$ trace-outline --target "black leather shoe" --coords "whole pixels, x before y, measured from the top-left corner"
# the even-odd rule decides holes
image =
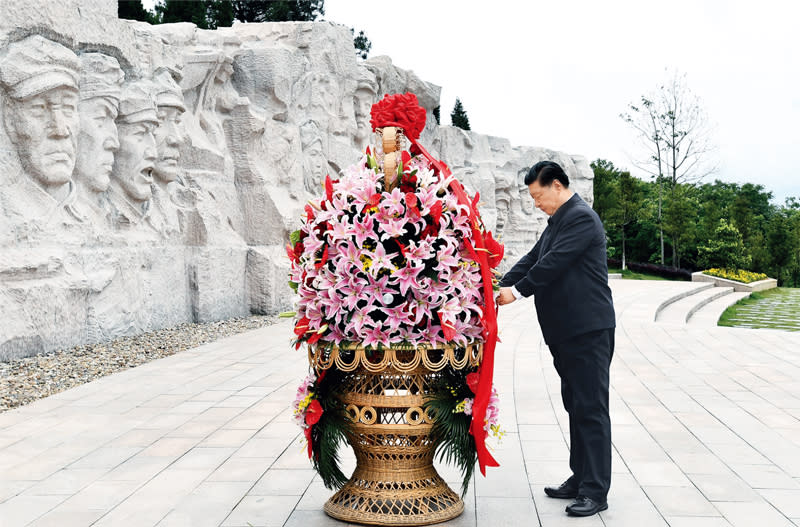
[[[584,496],[578,496],[572,504],[566,507],[566,512],[570,515],[584,517],[593,515],[608,508],[607,501],[599,502]]]
[[[578,497],[578,489],[566,481],[558,487],[545,487],[544,490],[546,495],[552,498],[569,499],[574,499]]]

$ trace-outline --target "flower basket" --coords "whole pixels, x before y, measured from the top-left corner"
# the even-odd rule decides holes
[[[312,373],[298,389],[295,413],[308,441],[308,455],[328,488],[339,490],[325,505],[326,513],[344,521],[376,525],[425,525],[453,519],[463,511],[463,502],[434,470],[433,457],[459,465],[463,478],[462,489],[465,493],[477,462],[485,476],[485,466],[498,466],[484,444],[489,432],[498,435],[496,395],[492,388],[493,356],[497,333],[492,271],[501,261],[504,249],[484,228],[477,210],[478,196],[470,197],[444,164],[430,156],[416,140],[425,124],[425,114],[413,94],[388,96],[372,107],[372,123],[377,142],[358,163],[344,170],[339,180],[325,179],[325,197],[309,202],[301,229],[292,234],[286,253],[291,261],[290,285],[299,295],[295,326],[296,346],[306,345]],[[344,475],[338,465],[338,447],[343,441],[352,445],[358,464],[351,478]]]
[[[476,368],[480,363],[483,345],[479,343],[462,348],[446,347],[437,349],[400,347],[388,349],[369,355],[363,347],[351,346],[347,349],[319,347],[309,353],[310,364],[316,369],[337,368],[346,372],[339,387],[339,399],[352,425],[346,436],[355,453],[357,465],[352,477],[324,506],[325,513],[344,521],[375,525],[426,525],[445,521],[461,515],[464,508],[462,500],[439,475],[433,465],[436,444],[433,435],[433,420],[424,404],[439,382],[439,372],[445,368]]]

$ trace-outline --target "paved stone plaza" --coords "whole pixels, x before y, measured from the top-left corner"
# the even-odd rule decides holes
[[[693,291],[699,284],[614,280],[612,284],[618,314],[617,345],[612,367],[611,405],[614,446],[614,472],[608,510],[593,518],[567,518],[563,512],[567,501],[545,498],[542,486],[561,482],[568,474],[567,417],[560,403],[558,380],[536,324],[531,300],[500,309],[501,339],[497,352],[496,381],[502,400],[502,421],[508,434],[495,453],[502,466],[477,479],[466,499],[466,512],[450,526],[563,526],[778,527],[800,525],[800,333],[714,327],[712,323],[680,323],[681,316],[653,322],[666,301]],[[232,337],[119,373],[0,415],[0,527],[33,526],[188,526],[345,526],[325,516],[321,506],[330,495],[309,467],[290,408],[297,384],[307,371],[304,356],[289,347],[291,328],[289,321]],[[445,467],[442,472],[457,487],[458,474]]]

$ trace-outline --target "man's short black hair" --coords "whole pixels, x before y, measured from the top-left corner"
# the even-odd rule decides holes
[[[540,161],[531,167],[524,179],[525,185],[529,185],[538,180],[540,186],[550,186],[554,180],[558,180],[565,188],[569,188],[569,179],[561,166],[554,162],[550,161]]]

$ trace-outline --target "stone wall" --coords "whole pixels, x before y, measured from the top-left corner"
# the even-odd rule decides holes
[[[349,28],[326,22],[242,24],[209,32],[187,23],[156,26],[116,19],[116,0],[24,1],[0,12],[0,222],[0,360],[129,335],[189,321],[205,321],[287,309],[291,305],[283,247],[310,195],[321,193],[321,179],[356,161],[372,137],[368,109],[383,93],[414,92],[430,115],[421,142],[446,162],[469,188],[481,191],[484,221],[504,239],[511,260],[529,248],[544,227],[546,218],[533,208],[521,179],[529,165],[546,158],[562,163],[583,199],[592,200],[592,173],[585,159],[540,148],[511,146],[507,140],[435,124],[432,111],[439,103],[440,88],[395,65],[386,56],[357,61]]]

